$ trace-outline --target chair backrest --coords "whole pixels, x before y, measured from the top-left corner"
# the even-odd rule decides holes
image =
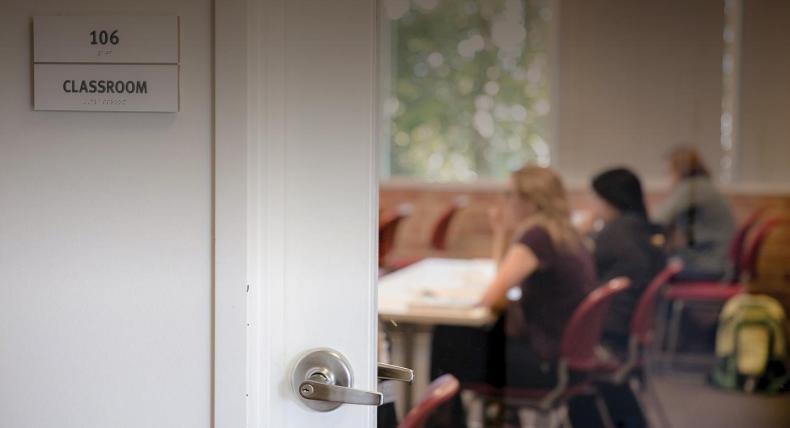
[[[747,238],[767,210],[765,206],[754,211],[741,223],[731,241],[728,251],[728,256],[731,263],[732,271],[729,280],[736,282],[740,277],[746,266],[745,261],[745,257],[748,251],[746,247]]]
[[[459,210],[468,204],[468,198],[462,196],[455,199],[441,214],[434,224],[431,235],[430,245],[433,250],[442,251],[446,249],[446,244],[449,227],[452,221]]]
[[[655,320],[655,312],[659,295],[662,288],[677,274],[683,269],[683,263],[679,260],[672,260],[648,285],[643,292],[636,305],[630,321],[629,332],[631,338],[635,338],[640,345],[645,345],[650,342]]]
[[[434,380],[429,386],[421,399],[414,408],[411,409],[398,426],[398,428],[414,428],[421,427],[429,416],[437,407],[451,399],[457,393],[460,387],[459,380],[450,374],[445,374]]]
[[[759,277],[758,264],[758,260],[767,240],[772,233],[776,233],[780,229],[790,228],[790,219],[782,217],[774,217],[762,222],[755,231],[754,236],[749,245],[745,253],[743,270],[749,279],[755,279]],[[788,252],[790,252],[790,248],[787,248]]]
[[[595,349],[599,345],[605,320],[608,314],[608,310],[615,295],[623,291],[629,287],[631,281],[623,276],[612,280],[594,290],[577,306],[565,328],[561,342],[560,353],[560,359],[565,361],[569,369],[577,371],[587,371],[596,369],[600,362]]]
[[[790,282],[790,218],[778,217],[773,217],[760,224],[756,230],[746,253],[744,264],[744,272],[748,275],[748,279],[752,280],[768,275],[779,275],[779,281]],[[760,263],[761,255],[771,259],[769,263]],[[771,265],[771,271],[767,270],[765,265]],[[780,272],[773,268],[780,268]],[[770,244],[770,249],[766,247]]]
[[[402,204],[395,208],[380,213],[379,223],[378,250],[379,267],[383,265],[387,256],[394,247],[397,230],[402,220],[407,217],[411,210],[411,205],[407,204]]]

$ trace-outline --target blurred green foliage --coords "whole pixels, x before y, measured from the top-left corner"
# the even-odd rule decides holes
[[[549,149],[545,139],[546,119],[549,109],[549,94],[547,46],[551,13],[547,0],[386,0],[384,4],[390,30],[388,43],[391,57],[390,96],[385,100],[384,111],[390,122],[390,175],[394,177],[411,177],[428,181],[470,181],[480,178],[501,178],[527,161],[548,164]]]

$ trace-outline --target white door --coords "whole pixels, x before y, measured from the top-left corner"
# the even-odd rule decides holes
[[[260,1],[218,0],[216,4],[216,253],[216,346],[215,399],[217,427],[355,427],[375,426],[376,406],[345,404],[328,413],[308,408],[293,389],[291,373],[299,356],[314,348],[330,348],[345,356],[353,373],[353,388],[363,391],[376,390],[376,261],[377,193],[375,140],[376,132],[376,1],[370,0],[307,1],[265,0]]]

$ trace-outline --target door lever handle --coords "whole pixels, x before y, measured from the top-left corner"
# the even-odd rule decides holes
[[[382,363],[378,363],[378,378],[381,380],[393,380],[411,383],[414,377],[414,373],[412,369]]]
[[[314,410],[325,412],[333,410],[344,404],[370,405],[375,406],[381,405],[383,401],[383,394],[379,392],[361,390],[352,388],[353,382],[353,376],[350,364],[343,355],[334,350],[326,348],[319,348],[307,352],[299,358],[292,370],[291,384],[296,394],[304,405]]]
[[[383,401],[383,394],[376,392],[365,391],[341,386],[333,385],[314,380],[306,380],[300,384],[299,389],[300,396],[308,400],[313,400],[327,402],[349,404],[380,406]]]

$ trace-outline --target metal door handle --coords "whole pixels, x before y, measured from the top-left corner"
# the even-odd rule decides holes
[[[380,392],[360,390],[352,388],[353,382],[353,376],[350,364],[339,352],[331,349],[322,348],[307,352],[298,360],[292,372],[291,383],[297,395],[306,406],[312,409],[325,412],[333,410],[344,404],[370,405],[375,406],[381,405],[383,401],[383,396]]]
[[[413,380],[414,374],[412,369],[382,363],[378,363],[378,378],[381,380],[393,380],[411,383]]]
[[[300,395],[303,399],[343,404],[350,404],[380,406],[383,401],[383,394],[376,392],[372,392],[334,385],[332,385],[312,380],[308,380],[301,383],[299,389]]]

